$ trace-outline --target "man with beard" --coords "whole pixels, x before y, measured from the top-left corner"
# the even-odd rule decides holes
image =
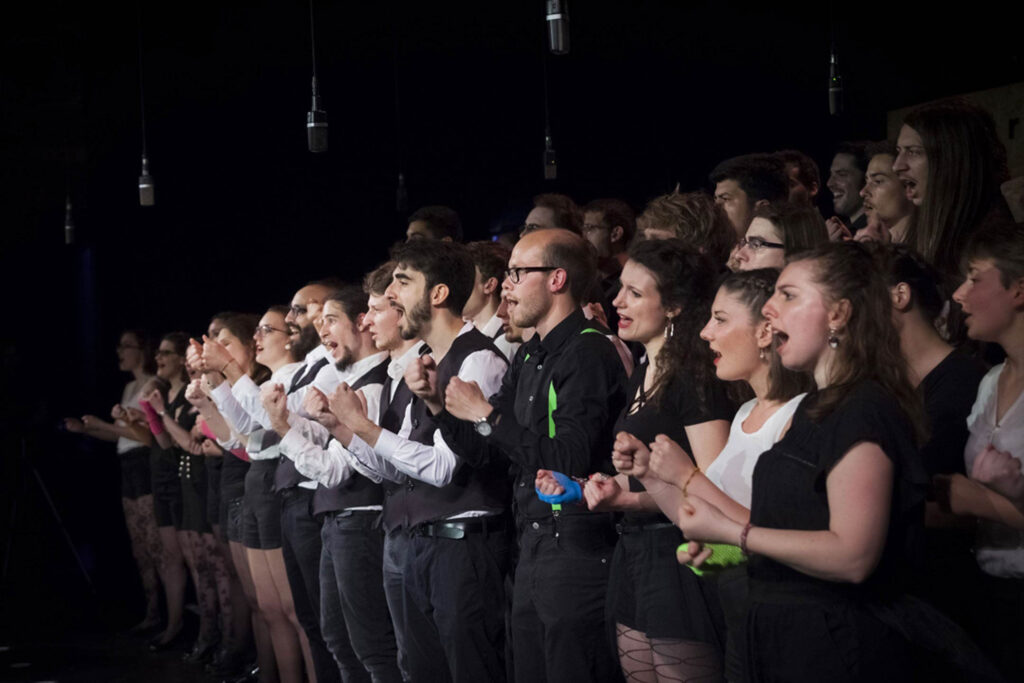
[[[282,436],[281,453],[295,463],[296,470],[319,481],[312,503],[312,513],[323,521],[321,533],[322,549],[318,564],[321,596],[321,627],[326,643],[341,663],[351,648],[374,682],[402,681],[397,665],[395,639],[381,581],[383,537],[378,524],[384,492],[378,483],[352,471],[341,454],[329,445],[330,429],[337,429],[337,420],[329,413],[327,396],[312,386],[305,400],[306,411],[317,420],[317,425],[289,413],[283,385],[266,387],[263,399],[275,431]],[[375,346],[369,328],[367,294],[356,286],[346,286],[328,297],[324,304],[321,331],[323,344],[336,360],[349,389],[362,392],[372,415],[377,416],[388,368],[387,354]],[[365,679],[363,672],[344,671],[346,680]],[[380,299],[387,283],[377,281]]]
[[[828,225],[831,239],[835,239],[836,232],[845,224],[846,232],[850,237],[867,225],[867,216],[864,211],[862,198],[860,193],[865,184],[868,159],[866,152],[867,142],[842,142],[838,146],[830,167],[830,174],[826,185],[833,195],[833,209],[841,224],[835,218],[829,219]]]
[[[356,394],[343,384],[331,402],[332,413],[354,433],[344,444],[363,466],[400,485],[391,487],[384,508],[384,529],[405,544],[401,585],[387,584],[398,632],[402,633],[409,677],[415,681],[500,681],[505,680],[503,579],[508,560],[508,465],[451,449],[435,427],[434,415],[443,409],[443,391],[454,378],[477,383],[487,395],[496,390],[507,366],[504,356],[471,323],[464,323],[460,316],[474,283],[474,266],[464,246],[418,239],[396,247],[392,255],[397,264],[387,296],[402,315],[398,329],[403,340],[423,339],[431,348],[431,355],[414,359],[405,373],[406,384],[416,397],[406,410],[397,433],[373,423]]]
[[[512,251],[504,287],[510,317],[515,326],[536,328],[536,335],[519,350],[499,390],[490,400],[474,384],[453,378],[446,389],[446,410],[438,416],[444,439],[460,452],[487,457],[498,451],[513,463],[520,556],[516,572],[511,622],[516,680],[526,683],[621,680],[620,668],[607,642],[604,609],[610,559],[617,539],[611,514],[590,512],[582,505],[550,506],[538,500],[534,486],[538,469],[554,470],[579,478],[597,472],[614,473],[610,459],[614,422],[625,403],[626,376],[614,347],[601,332],[590,327],[579,304],[595,275],[595,257],[580,237],[562,230],[542,230],[526,235]]]

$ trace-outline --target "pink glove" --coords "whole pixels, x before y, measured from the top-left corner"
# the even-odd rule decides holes
[[[156,412],[148,401],[144,400],[140,400],[140,407],[144,414],[150,430],[155,437],[165,432],[165,430],[160,416]]]

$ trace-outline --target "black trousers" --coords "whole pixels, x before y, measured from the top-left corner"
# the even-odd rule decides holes
[[[343,662],[334,658],[327,647],[320,629],[320,593],[319,572],[321,548],[320,524],[311,514],[312,490],[295,487],[279,493],[282,499],[281,516],[282,549],[285,566],[298,620],[309,640],[313,663],[318,683],[334,683],[369,680],[352,651],[348,650],[350,657]],[[356,677],[362,671],[364,678],[342,676],[350,667]]]
[[[399,617],[403,611],[404,597],[403,584],[403,570],[410,537],[399,527],[385,534],[382,565],[383,585],[389,611],[392,616],[395,638],[398,651],[398,665],[404,680],[411,682],[412,678],[409,673],[404,623]]]
[[[520,556],[515,576],[512,615],[512,634],[516,683],[606,682],[623,680],[618,659],[606,636],[605,606],[611,561],[616,537],[611,523],[606,521],[560,519],[525,523],[520,534]]]
[[[398,668],[396,642],[382,582],[383,533],[379,526],[380,511],[356,511],[326,514],[321,531],[322,549],[320,562],[321,616],[322,633],[329,649],[334,652],[351,647],[374,683],[399,683],[403,680]],[[347,635],[347,642],[339,643],[336,638]]]
[[[504,578],[509,556],[509,539],[505,532],[468,532],[463,539],[440,538],[411,534],[405,545],[405,560],[402,573],[402,597],[398,613],[393,615],[403,635],[409,676],[414,683],[458,683],[501,682],[505,680]]]

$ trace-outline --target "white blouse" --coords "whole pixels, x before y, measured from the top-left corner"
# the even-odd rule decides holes
[[[756,432],[748,433],[743,430],[743,423],[748,417],[757,403],[756,398],[744,403],[737,412],[732,423],[728,440],[725,446],[709,467],[705,475],[719,488],[731,498],[747,508],[751,505],[753,472],[759,456],[775,444],[806,393],[801,393],[777,409]]]
[[[124,408],[131,408],[140,409],[140,403],[139,402],[141,389],[151,378],[152,376],[144,375],[138,379],[134,379],[127,383],[124,389],[120,405]],[[123,454],[133,449],[146,446],[138,441],[119,435],[116,445],[118,455]]]
[[[990,443],[1000,451],[1009,452],[1015,459],[1024,460],[1024,393],[1017,397],[1013,404],[1006,410],[1000,422],[995,419],[999,377],[1004,367],[1005,363],[994,366],[980,382],[976,400],[967,419],[967,426],[970,432],[965,451],[966,472],[970,473],[975,459]],[[986,520],[979,520],[975,551],[976,560],[983,571],[993,576],[1008,578],[1024,578],[1024,532],[1015,530],[1008,526]]]

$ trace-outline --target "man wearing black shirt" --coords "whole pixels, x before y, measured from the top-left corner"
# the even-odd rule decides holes
[[[609,564],[616,537],[611,516],[586,512],[585,506],[551,506],[538,500],[534,487],[537,469],[552,469],[580,478],[598,471],[612,472],[610,458],[614,422],[624,405],[626,376],[614,347],[603,334],[591,328],[578,305],[596,270],[594,253],[579,236],[563,230],[541,230],[526,235],[513,249],[504,286],[511,321],[518,327],[536,327],[537,334],[518,351],[499,391],[488,401],[478,387],[454,377],[448,384],[444,411],[438,417],[446,441],[461,446],[460,452],[482,454],[496,450],[512,461],[515,473],[514,490],[521,555],[515,578],[512,620],[515,677],[522,682],[620,680],[620,668],[606,638],[604,610]]]

